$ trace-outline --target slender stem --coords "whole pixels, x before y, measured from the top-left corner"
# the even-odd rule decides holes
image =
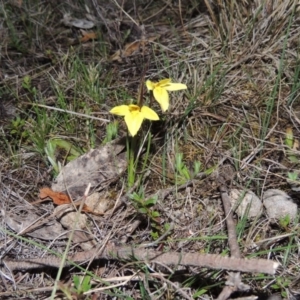
[[[135,160],[135,152],[137,141],[137,136],[133,136],[135,137],[129,137],[127,140],[127,144],[128,162],[128,186],[129,188],[132,187],[135,181],[135,171],[136,167]]]

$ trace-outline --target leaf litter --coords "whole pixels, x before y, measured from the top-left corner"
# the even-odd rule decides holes
[[[123,139],[120,139],[107,144],[97,149],[92,149],[87,153],[70,162],[65,166],[64,166],[55,180],[51,187],[53,191],[67,193],[73,200],[77,200],[83,196],[86,189],[89,184],[91,185],[91,191],[102,190],[106,187],[119,179],[126,170],[127,166],[126,154],[123,151],[125,147],[124,143],[122,143]]]
[[[127,162],[122,151],[124,147],[119,140],[107,144],[97,149],[93,149],[64,166],[52,186],[53,189],[45,187],[40,190],[40,199],[51,198],[54,204],[59,205],[54,209],[50,222],[47,217],[48,223],[44,220],[41,225],[39,222],[39,228],[32,227],[40,218],[37,214],[33,213],[29,204],[21,210],[27,210],[26,216],[23,218],[12,212],[4,215],[4,221],[7,226],[19,234],[25,234],[31,237],[40,238],[46,240],[54,240],[52,238],[65,239],[69,230],[71,230],[75,223],[76,211],[74,207],[80,207],[80,201],[88,184],[90,184],[93,190],[92,194],[88,196],[82,208],[83,212],[91,213],[97,215],[102,215],[113,205],[105,193],[99,192],[112,183],[118,180],[125,171],[127,166]],[[73,238],[73,243],[79,243],[84,250],[88,250],[96,245],[86,240],[91,239],[83,232],[77,231]],[[87,229],[87,219],[84,214],[80,214],[75,230]],[[80,200],[75,202],[71,199],[73,199]]]

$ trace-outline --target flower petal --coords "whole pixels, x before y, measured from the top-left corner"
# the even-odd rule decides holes
[[[146,84],[148,91],[153,90],[154,89],[156,84],[153,82],[149,80],[148,81],[147,79]]]
[[[134,137],[140,128],[144,118],[142,113],[139,110],[138,112],[134,112],[126,115],[124,119],[125,119],[125,122],[128,128],[129,133]]]
[[[169,91],[175,91],[180,90],[187,89],[187,86],[185,84],[179,83],[169,83],[168,85],[164,86],[165,89]]]
[[[171,83],[171,79],[164,79],[160,80],[157,84],[157,86],[164,87],[169,84]]]
[[[146,119],[153,120],[159,120],[159,117],[155,111],[150,108],[146,106],[143,106],[141,109],[141,113],[142,113],[144,118]]]
[[[165,88],[160,87],[156,87],[153,91],[154,98],[157,100],[160,105],[163,112],[164,112],[168,109],[169,105],[169,97],[168,93]]]
[[[127,105],[120,105],[115,107],[110,110],[110,113],[121,116],[125,116],[130,113],[129,106]]]

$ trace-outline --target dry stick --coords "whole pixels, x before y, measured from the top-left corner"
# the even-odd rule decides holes
[[[219,190],[220,190],[222,200],[225,214],[226,218],[226,222],[228,234],[228,242],[230,250],[231,256],[231,257],[240,258],[240,252],[239,247],[237,242],[235,224],[233,220],[233,214],[231,208],[231,204],[230,199],[228,195],[227,190],[224,186],[220,186]]]
[[[225,214],[226,218],[226,222],[228,234],[228,242],[232,258],[242,259],[241,258],[240,252],[237,240],[237,236],[235,226],[233,219],[233,214],[231,208],[231,204],[230,199],[228,195],[226,187],[221,185],[219,188],[221,195],[222,200]],[[228,279],[226,282],[227,285],[223,288],[222,292],[218,296],[217,300],[224,300],[228,299],[233,292],[241,290],[248,290],[250,286],[243,284],[239,272],[235,273],[228,273]],[[241,264],[245,263],[241,259]],[[259,260],[257,263],[260,264]]]
[[[231,203],[225,186],[220,186],[219,188],[226,218],[226,222],[228,235],[228,242],[231,254],[231,258],[232,257],[240,258],[240,254],[239,247],[237,242],[235,224],[233,220],[233,214],[231,208]],[[223,289],[216,300],[225,300],[229,298],[231,294],[239,289],[239,285],[241,282],[240,273],[229,273],[229,280],[225,283],[227,284]],[[233,284],[229,283],[233,282]]]
[[[112,243],[108,243],[101,253],[96,255],[94,259],[111,259],[132,260],[133,256],[138,261],[154,262],[161,263],[168,265],[180,265],[211,268],[216,269],[222,269],[247,272],[274,274],[279,264],[270,260],[260,259],[248,259],[224,257],[219,255],[212,254],[190,253],[185,253],[171,252],[165,253],[155,250],[140,248],[134,248],[126,246],[117,246]],[[3,263],[13,271],[16,270],[23,270],[36,269],[48,267],[59,267],[61,263],[61,258],[56,256],[50,256],[46,258],[25,259],[19,260],[4,259]],[[72,265],[86,262],[94,255],[95,251],[94,249],[77,253],[69,257],[64,266],[66,267]]]

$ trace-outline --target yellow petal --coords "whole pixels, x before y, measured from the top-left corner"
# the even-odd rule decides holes
[[[168,109],[169,105],[169,97],[168,93],[165,88],[157,87],[156,87],[153,92],[154,97],[158,102],[160,105],[163,112],[164,112]]]
[[[148,91],[153,90],[155,86],[155,83],[149,80],[148,81],[147,79],[146,84]]]
[[[136,111],[134,112],[129,114],[125,116],[125,122],[128,128],[129,133],[134,137],[140,128],[144,118],[142,113],[138,111]]]
[[[165,89],[169,91],[175,91],[180,90],[187,89],[187,86],[185,84],[179,83],[169,83],[168,85],[164,86]]]
[[[159,117],[155,111],[150,108],[146,106],[143,106],[141,109],[141,113],[142,113],[144,118],[146,119],[153,120],[159,120]]]
[[[157,84],[157,86],[163,87],[171,83],[171,79],[162,79],[164,80],[160,80]]]
[[[121,116],[125,116],[130,113],[129,106],[127,105],[120,105],[115,107],[110,110],[110,113]]]

